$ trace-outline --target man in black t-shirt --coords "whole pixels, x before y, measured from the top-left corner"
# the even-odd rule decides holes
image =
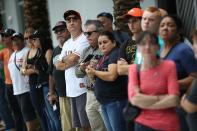
[[[52,104],[54,109],[56,108],[55,105],[55,104],[58,100],[57,101],[57,96],[58,94],[59,99],[60,111],[61,121],[62,131],[72,131],[71,116],[70,106],[69,102],[69,98],[66,97],[66,87],[65,80],[64,71],[60,70],[57,70],[55,66],[54,66],[58,60],[60,53],[61,53],[63,44],[70,38],[70,34],[67,29],[66,26],[66,22],[62,21],[58,21],[55,26],[52,30],[53,30],[56,36],[56,38],[59,44],[58,45],[53,51],[51,63],[50,63],[48,71],[49,73],[49,88],[48,99],[51,104]],[[57,95],[56,94],[57,91]]]
[[[133,8],[125,14],[125,18],[126,18],[128,22],[128,26],[132,34],[132,38],[125,43],[120,46],[119,54],[118,67],[118,71],[119,75],[127,75],[128,73],[128,71],[129,65],[134,63],[135,58],[135,54],[137,47],[135,41],[139,34],[140,34],[141,30],[141,20],[143,12],[144,11],[139,8]]]
[[[141,31],[141,20],[143,12],[144,11],[139,8],[133,8],[125,14],[125,18],[127,19],[127,23],[130,31],[131,31],[132,35],[132,38],[120,46],[119,53],[119,59],[117,63],[117,67],[119,75],[124,75],[126,80],[128,79],[127,74],[128,76],[128,71],[130,64],[133,64],[135,59],[136,49],[137,51],[137,46],[135,41],[140,33]],[[132,121],[131,123],[127,123],[127,130],[133,131],[134,129],[134,124]]]

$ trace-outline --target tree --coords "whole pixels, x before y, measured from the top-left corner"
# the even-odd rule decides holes
[[[48,30],[50,30],[49,17],[48,13],[47,0],[24,0],[24,8],[25,28],[32,27],[36,29],[40,29],[41,28],[45,30],[47,30],[48,34],[49,35],[50,35],[50,31]]]
[[[131,9],[135,7],[140,7],[140,0],[113,0],[114,5],[113,9],[114,7],[114,24],[116,27],[116,29],[126,31],[128,31],[127,21],[124,19],[124,15]]]

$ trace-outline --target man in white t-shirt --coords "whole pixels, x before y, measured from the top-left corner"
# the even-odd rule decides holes
[[[30,88],[27,76],[22,75],[21,70],[22,64],[28,53],[29,49],[26,47],[25,46],[24,42],[24,38],[22,34],[20,33],[14,33],[11,38],[12,38],[13,44],[16,50],[11,56],[8,63],[8,67],[13,85],[13,91],[18,101],[20,109],[22,113],[23,118],[27,128],[27,131],[30,131],[35,130],[35,124],[34,120],[36,119],[36,115],[32,103],[31,105],[30,93],[29,95]]]
[[[72,122],[72,126],[76,128],[83,128],[84,131],[88,131],[90,130],[90,126],[85,109],[86,101],[86,92],[87,92],[85,83],[86,83],[85,78],[77,78],[75,74],[75,68],[82,53],[84,48],[88,47],[89,45],[87,40],[85,36],[82,31],[82,27],[81,29],[82,24],[81,17],[79,13],[73,10],[69,10],[64,13],[64,19],[66,20],[67,28],[71,35],[71,38],[64,43],[62,51],[59,57],[59,60],[56,65],[56,68],[60,70],[65,70],[66,89],[67,97],[71,97],[71,110]]]

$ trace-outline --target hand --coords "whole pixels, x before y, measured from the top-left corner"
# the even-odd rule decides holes
[[[48,95],[47,95],[49,103],[52,105],[56,102],[58,101],[57,95],[54,93],[48,93]]]
[[[144,95],[140,93],[137,93],[132,97],[131,102],[132,104],[141,108],[146,108],[154,104],[155,104],[156,101],[148,100],[147,100],[145,96],[144,98]]]
[[[94,76],[95,74],[95,69],[93,68],[89,65],[85,68],[87,69],[85,70],[88,75]]]
[[[85,72],[86,67],[89,65],[89,62],[85,62],[87,63],[80,63],[80,70]]]

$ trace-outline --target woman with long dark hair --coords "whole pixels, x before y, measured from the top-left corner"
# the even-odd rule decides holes
[[[48,66],[50,62],[52,54],[52,50],[53,48],[52,43],[50,37],[47,36],[45,31],[43,30],[36,30],[33,34],[28,37],[33,40],[33,45],[29,52],[27,56],[26,62],[24,63],[24,67],[22,71],[23,75],[29,75],[30,91],[31,98],[35,109],[37,110],[38,114],[41,119],[41,125],[43,130],[50,131],[59,131],[60,129],[60,125],[58,117],[57,112],[53,112],[53,110],[50,104],[49,104],[47,96],[48,92],[48,77],[49,77],[47,73]],[[55,113],[56,115],[53,114]]]

